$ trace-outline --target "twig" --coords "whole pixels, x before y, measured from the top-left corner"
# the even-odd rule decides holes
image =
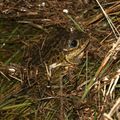
[[[117,111],[120,107],[120,98],[118,98],[116,102],[108,114],[106,113],[103,114],[104,118],[104,120],[113,120],[112,117],[115,112],[117,112]]]

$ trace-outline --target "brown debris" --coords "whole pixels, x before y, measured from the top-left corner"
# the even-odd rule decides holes
[[[6,38],[1,39],[0,53],[3,57],[0,56],[0,76],[2,85],[8,82],[18,83],[13,85],[13,86],[1,94],[0,98],[3,103],[7,100],[13,100],[12,105],[30,101],[31,105],[23,107],[12,109],[1,107],[0,119],[7,118],[17,119],[20,117],[26,119],[34,119],[34,117],[41,119],[39,120],[49,119],[62,120],[66,119],[75,120],[94,120],[92,119],[102,120],[103,116],[103,113],[108,113],[117,96],[116,91],[114,93],[115,98],[111,100],[110,96],[104,96],[109,87],[112,82],[111,76],[108,81],[103,79],[108,75],[116,75],[116,69],[119,69],[119,49],[115,59],[110,57],[110,64],[108,64],[108,68],[105,72],[100,68],[104,68],[101,63],[105,58],[111,48],[116,41],[115,37],[98,5],[92,0],[79,0],[75,1],[69,0],[14,0],[5,0],[0,2],[0,19],[5,22],[1,31],[2,34],[9,32],[11,37],[7,39]],[[110,16],[119,31],[120,31],[119,22],[120,24],[119,14],[120,2],[112,0],[100,0],[101,5],[105,8],[106,13]],[[92,88],[86,98],[82,101],[81,99],[85,89],[96,73],[99,79],[92,85]],[[70,15],[80,26],[84,32],[79,31],[76,27],[75,23],[66,15]],[[79,55],[73,54],[76,49],[83,51]],[[21,56],[19,64],[13,58],[18,58]],[[20,50],[20,54],[16,55],[16,49]],[[14,25],[18,25],[18,29],[14,29]],[[16,62],[16,64],[9,64],[12,62]],[[72,59],[72,55],[77,57]],[[77,60],[78,64],[74,64]],[[100,66],[98,73],[95,71],[97,71]],[[19,112],[15,114],[16,110]],[[24,107],[23,111],[20,110]],[[112,117],[116,116],[112,114]],[[11,48],[15,45],[15,47]]]

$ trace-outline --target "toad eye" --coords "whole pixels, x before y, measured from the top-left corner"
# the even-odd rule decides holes
[[[68,45],[70,49],[71,48],[74,48],[78,46],[78,40],[70,40],[68,44],[70,45]]]

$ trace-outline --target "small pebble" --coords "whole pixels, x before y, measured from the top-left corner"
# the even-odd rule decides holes
[[[44,7],[45,7],[45,2],[42,2],[41,6]]]
[[[15,69],[13,68],[9,68],[9,71],[13,73],[15,72]]]
[[[68,10],[67,9],[63,9],[63,12],[67,14],[68,14]]]

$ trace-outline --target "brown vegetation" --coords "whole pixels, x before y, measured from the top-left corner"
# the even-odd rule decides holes
[[[17,0],[4,0],[0,2],[0,21],[1,19],[0,28],[0,119],[5,120],[9,119],[14,120],[18,119],[43,120],[113,120],[120,120],[120,111],[119,113],[120,103],[120,85],[119,81],[120,73],[120,60],[119,62],[120,54],[120,32],[119,34],[120,26],[120,1],[110,0],[99,0],[100,6],[96,0],[79,0],[75,1],[69,0]],[[104,10],[101,10],[100,5],[101,5]]]

